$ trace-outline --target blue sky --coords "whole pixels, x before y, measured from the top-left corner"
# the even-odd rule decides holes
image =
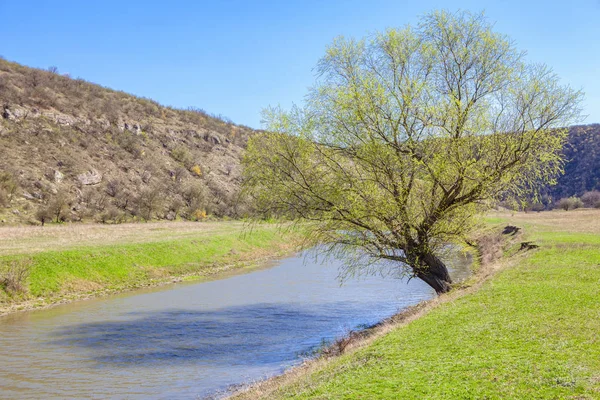
[[[106,86],[153,99],[163,104],[181,107],[195,106],[255,128],[260,127],[260,110],[266,106],[279,104],[287,109],[293,103],[300,103],[314,79],[313,67],[336,35],[361,37],[380,30],[417,22],[419,16],[434,9],[485,11],[497,30],[510,36],[521,50],[526,50],[530,61],[544,63],[552,67],[565,83],[586,92],[584,107],[585,123],[600,122],[600,0],[542,1],[432,1],[342,0],[328,1],[169,1],[107,0],[95,2],[82,1],[0,0],[0,55],[9,60],[40,68],[57,66],[60,72]]]

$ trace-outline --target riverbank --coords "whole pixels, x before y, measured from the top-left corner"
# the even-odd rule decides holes
[[[197,280],[216,277],[234,270],[247,270],[260,267],[264,262],[296,251],[302,240],[300,230],[286,229],[274,224],[256,224],[250,227],[242,222],[225,221],[197,223],[190,222],[106,225],[67,225],[40,227],[13,227],[0,229],[0,315],[18,311],[48,307],[55,304],[127,291],[139,288],[156,286],[183,280]]]
[[[501,398],[593,399],[600,397],[600,246],[600,210],[581,210],[580,211],[490,215],[486,222],[498,233],[506,224],[521,227],[520,232],[503,243],[492,236],[485,240],[485,258],[474,279],[462,288],[408,310],[367,333],[356,334],[351,340],[342,339],[327,351],[342,355],[313,360],[280,376],[259,383],[235,395],[236,399],[328,398],[410,399]],[[533,250],[520,250],[522,241],[541,246]]]

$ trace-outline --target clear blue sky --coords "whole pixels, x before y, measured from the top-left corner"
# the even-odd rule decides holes
[[[82,1],[0,0],[0,54],[9,60],[40,68],[57,66],[60,72],[106,86],[153,99],[163,104],[179,107],[195,106],[256,128],[260,127],[260,110],[266,106],[279,104],[287,108],[293,103],[300,103],[314,79],[313,68],[329,43],[337,35],[361,37],[388,27],[415,23],[419,16],[434,9],[485,11],[488,18],[496,23],[496,30],[512,37],[520,49],[528,51],[530,61],[547,63],[567,83],[586,92],[585,106],[586,123],[600,122],[600,0],[533,1],[529,0],[491,1],[389,1],[385,0],[285,1],[153,1],[124,0]]]

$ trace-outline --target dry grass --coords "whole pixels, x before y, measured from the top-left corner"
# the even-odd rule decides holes
[[[554,231],[600,234],[600,209],[582,209],[584,208],[570,211],[557,210],[541,212],[518,213],[502,212],[496,212],[488,214],[492,218],[500,218],[512,222],[523,225],[523,223],[530,224],[534,224],[539,227]]]
[[[197,222],[175,222],[111,225],[90,225],[80,224],[40,227],[15,227],[0,229],[0,315],[22,310],[45,307],[50,305],[185,280],[210,279],[257,268],[266,261],[297,250],[303,236],[301,231],[274,224],[259,224],[251,226],[239,221]],[[31,273],[20,278],[14,273],[14,268],[3,268],[4,263],[9,266],[31,260]]]
[[[243,222],[154,222],[150,223],[131,223],[115,225],[85,224],[75,224],[53,225],[41,227],[32,226],[0,227],[0,255],[29,254],[52,250],[62,250],[89,246],[134,243],[143,243],[170,240],[183,239],[187,237],[202,235],[209,235],[239,230],[244,226]]]

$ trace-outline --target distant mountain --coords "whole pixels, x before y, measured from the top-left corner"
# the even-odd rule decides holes
[[[588,125],[574,126],[569,129],[568,141],[563,150],[564,157],[566,162],[564,167],[565,173],[558,180],[557,185],[548,188],[548,192],[555,201],[561,198],[573,196],[581,196],[585,191],[600,190],[600,124],[592,124]]]
[[[137,97],[57,73],[54,68],[47,71],[28,67],[0,59],[0,219],[9,222],[31,222],[45,212],[60,219],[120,221],[127,219],[166,218],[171,219],[181,215],[191,219],[203,218],[205,214],[220,216],[236,216],[241,212],[237,197],[240,180],[240,159],[248,138],[255,131],[225,119],[209,115],[201,109],[181,110],[163,106],[152,100]]]

